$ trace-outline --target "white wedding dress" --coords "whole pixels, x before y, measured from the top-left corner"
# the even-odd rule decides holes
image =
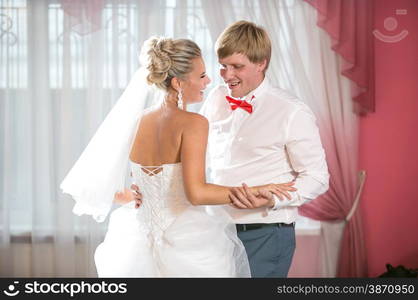
[[[144,167],[131,161],[133,181],[140,187],[143,198],[143,202],[140,208],[134,209],[134,201],[113,211],[110,217],[108,229],[104,240],[97,248],[95,254],[95,261],[99,277],[250,277],[250,271],[244,247],[237,236],[235,227],[230,218],[223,210],[222,206],[194,206],[187,200],[184,192],[181,163],[173,164],[165,164],[160,167]]]

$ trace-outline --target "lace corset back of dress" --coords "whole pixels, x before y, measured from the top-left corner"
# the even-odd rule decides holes
[[[142,204],[138,211],[138,218],[145,226],[153,236],[159,236],[184,209],[191,204],[187,200],[184,193],[181,163],[171,164],[165,164],[161,166],[143,166],[132,162],[132,174],[134,181],[138,186],[143,196]]]

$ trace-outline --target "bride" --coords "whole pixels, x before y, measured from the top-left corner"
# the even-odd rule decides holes
[[[76,201],[74,214],[91,214],[99,223],[105,219],[116,196],[124,189],[126,170],[130,169],[135,184],[141,187],[144,203],[137,209],[134,201],[129,201],[128,197],[116,197],[122,205],[111,213],[107,232],[104,241],[96,248],[95,261],[99,277],[250,277],[250,271],[244,247],[236,234],[235,226],[224,211],[221,204],[232,204],[242,208],[249,208],[255,205],[269,205],[273,202],[271,194],[279,185],[270,185],[247,188],[222,186],[206,183],[205,172],[205,160],[208,135],[208,121],[201,115],[186,111],[187,104],[203,101],[203,92],[210,81],[207,75],[199,47],[192,40],[152,37],[144,43],[141,53],[142,68],[136,73],[118,102],[109,114],[79,159],[61,185],[63,192],[70,194]],[[143,110],[148,83],[164,91],[162,104]]]

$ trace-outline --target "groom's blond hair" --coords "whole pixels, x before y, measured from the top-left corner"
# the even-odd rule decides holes
[[[215,44],[215,49],[219,59],[225,58],[235,53],[245,54],[252,63],[259,63],[266,60],[266,70],[269,64],[271,56],[271,41],[265,29],[251,22],[241,20],[232,24],[225,29],[218,38]]]

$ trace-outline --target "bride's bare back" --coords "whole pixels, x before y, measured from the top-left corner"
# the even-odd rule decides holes
[[[192,119],[203,119],[205,118],[197,114],[173,108],[162,106],[145,114],[141,119],[131,151],[130,156],[130,160],[143,166],[160,166],[166,164],[172,164],[181,162],[181,152],[183,136],[185,132],[187,136],[187,129],[194,123]],[[198,140],[207,138],[207,133]],[[200,145],[190,143],[193,148]]]
[[[198,114],[177,109],[176,107],[163,106],[147,113],[143,116],[139,124],[137,132],[130,155],[130,160],[143,166],[160,166],[167,164],[182,163],[184,185],[186,194],[190,202],[194,204],[221,204],[229,202],[228,195],[229,189],[225,187],[217,187],[206,183],[205,172],[206,149],[208,133],[208,123],[207,119]],[[149,168],[150,173],[156,173],[153,168]]]

